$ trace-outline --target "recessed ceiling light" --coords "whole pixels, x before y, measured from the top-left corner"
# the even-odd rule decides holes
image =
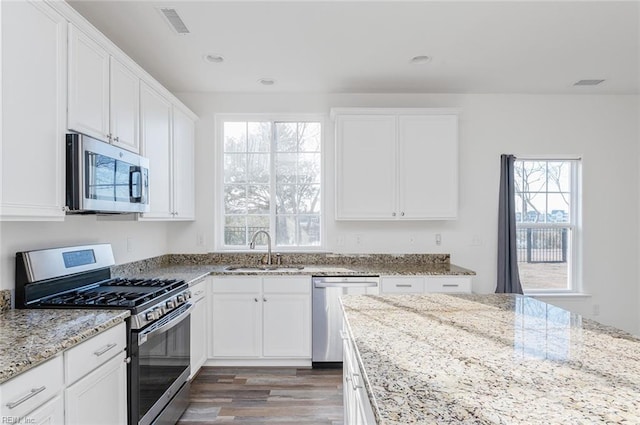
[[[604,79],[587,79],[583,80],[579,80],[572,85],[577,86],[594,86],[599,84],[605,81]]]
[[[424,64],[425,64],[431,61],[431,57],[426,55],[417,55],[419,56],[414,56],[414,57],[410,59],[410,63],[419,65]]]
[[[220,55],[214,54],[208,54],[203,56],[203,60],[210,63],[221,63],[224,61],[224,57]]]
[[[267,86],[271,86],[275,84],[275,80],[271,78],[262,78],[258,80],[258,82],[259,84]]]

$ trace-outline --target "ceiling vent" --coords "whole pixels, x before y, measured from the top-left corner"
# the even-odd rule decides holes
[[[587,79],[583,80],[579,80],[572,85],[577,86],[593,86],[598,85],[606,80],[603,79]]]
[[[173,8],[159,8],[160,11],[173,30],[178,34],[182,35],[191,33],[188,29],[176,10]]]

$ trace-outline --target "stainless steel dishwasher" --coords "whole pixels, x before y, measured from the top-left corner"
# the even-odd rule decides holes
[[[340,296],[347,294],[378,294],[379,276],[320,276],[312,278],[313,288],[312,297],[313,301],[312,316],[312,367],[340,367],[342,363],[343,348],[340,332],[342,328],[342,311],[339,300]]]

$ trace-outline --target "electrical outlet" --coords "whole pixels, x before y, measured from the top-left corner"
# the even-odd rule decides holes
[[[593,316],[599,316],[600,314],[600,305],[598,304],[594,304],[592,307],[593,311],[592,309]]]
[[[442,242],[442,238],[441,234],[437,233],[439,234],[435,234],[435,241],[436,245],[440,246]]]
[[[472,236],[471,245],[474,246],[481,246],[482,244],[482,238],[478,235],[474,235]]]
[[[345,237],[343,235],[339,235],[336,239],[336,246],[337,246],[341,247],[345,245]]]
[[[409,244],[413,245],[415,242],[415,238],[414,236],[410,236],[409,239]]]
[[[358,234],[356,234],[355,237],[355,243],[356,245],[360,245],[362,242],[362,235]]]
[[[204,246],[205,244],[205,236],[203,233],[199,233],[198,235],[197,233],[196,244],[198,246]]]
[[[134,239],[131,237],[127,237],[126,240],[126,249],[129,253],[133,252],[134,248]]]

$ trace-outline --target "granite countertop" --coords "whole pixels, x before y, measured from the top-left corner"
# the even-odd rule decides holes
[[[138,270],[116,272],[113,276],[123,276],[145,278],[174,279],[183,279],[193,286],[208,275],[225,276],[262,275],[312,275],[316,276],[339,275],[365,275],[369,274],[384,275],[476,275],[473,271],[451,264],[388,264],[356,265],[304,265],[303,270],[294,267],[281,269],[274,271],[259,270],[251,271],[230,271],[225,269],[230,265],[174,265],[155,267],[142,272]]]
[[[95,335],[120,323],[130,316],[129,311],[117,310],[31,309],[27,310],[11,310],[0,313],[0,383],[4,382],[25,371],[49,359]]]
[[[640,339],[622,331],[585,319],[578,315],[534,299],[518,295],[457,295],[431,294],[408,296],[344,296],[342,300],[350,335],[354,340],[366,387],[378,424],[548,424],[553,423],[582,424],[601,423],[640,424]]]

